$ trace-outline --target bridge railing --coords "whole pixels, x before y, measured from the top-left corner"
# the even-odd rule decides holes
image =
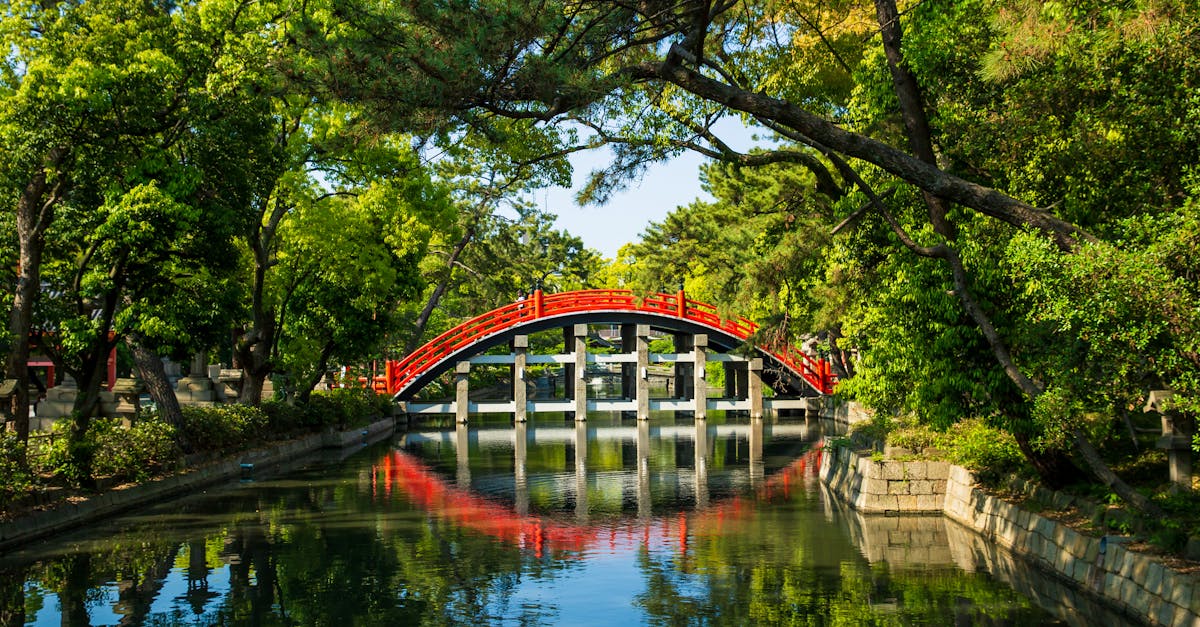
[[[674,294],[654,293],[640,299],[628,290],[599,289],[547,294],[537,289],[530,298],[511,303],[471,319],[441,334],[398,362],[387,362],[387,393],[396,394],[424,372],[455,353],[505,330],[533,320],[581,313],[626,312],[648,313],[688,320],[726,333],[742,340],[748,340],[758,329],[758,325],[744,318],[723,319],[713,305],[689,299],[682,290]],[[801,376],[820,392],[831,394],[834,380],[825,360],[817,360],[788,344],[758,346],[788,368]]]

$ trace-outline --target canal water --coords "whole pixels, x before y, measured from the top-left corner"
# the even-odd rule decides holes
[[[1057,601],[1071,594],[1034,571],[986,556],[976,537],[939,517],[862,517],[831,499],[816,480],[819,427],[803,418],[752,420],[715,413],[706,422],[668,414],[649,421],[592,414],[586,423],[542,417],[515,428],[507,418],[476,417],[469,426],[418,425],[385,441],[235,481],[0,556],[0,623],[32,625],[954,625],[1122,624],[1120,617],[1076,613]]]

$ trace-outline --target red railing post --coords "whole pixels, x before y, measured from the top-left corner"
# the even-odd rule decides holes
[[[386,385],[387,392],[394,396],[406,390],[427,371],[443,363],[446,358],[480,340],[547,315],[546,294],[539,288],[534,290],[530,304],[521,303],[505,306],[467,321],[443,333],[399,361],[387,361]],[[557,316],[613,310],[637,312],[689,320],[745,341],[758,326],[742,318],[723,320],[715,311],[714,306],[694,301],[690,311],[685,290],[681,284],[674,296],[676,302],[672,306],[670,293],[655,293],[640,301],[627,290],[590,290],[553,294],[549,305],[551,315]],[[777,346],[758,346],[759,350],[771,354],[784,366],[792,370],[821,394],[832,393],[834,381],[830,364],[825,360],[814,359],[787,345]]]

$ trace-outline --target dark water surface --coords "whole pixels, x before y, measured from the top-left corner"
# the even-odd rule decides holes
[[[816,482],[816,425],[802,419],[755,421],[715,416],[696,424],[689,418],[669,416],[642,423],[616,416],[589,416],[587,423],[545,419],[514,428],[507,420],[475,420],[470,427],[420,427],[349,455],[316,457],[278,474],[237,481],[0,556],[0,623],[34,625],[676,625],[1011,625],[1121,623],[1110,617],[1080,615],[1046,600],[1036,602],[981,570],[978,539],[938,517],[862,517],[832,501]],[[1041,600],[1070,592],[1040,593],[1022,578],[1015,586]]]

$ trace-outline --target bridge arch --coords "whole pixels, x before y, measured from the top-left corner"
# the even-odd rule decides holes
[[[386,390],[397,401],[410,399],[414,394],[460,360],[510,340],[515,336],[582,323],[628,323],[647,324],[673,331],[708,334],[710,345],[724,351],[733,350],[748,340],[757,331],[758,325],[744,318],[722,319],[713,305],[687,298],[682,290],[674,294],[654,293],[640,299],[629,290],[585,290],[546,294],[537,289],[530,298],[505,305],[464,322],[434,338],[401,360],[388,362],[386,372]],[[826,361],[814,359],[791,345],[755,346],[756,351],[773,366],[767,369],[768,383],[781,392],[810,396],[831,393],[835,380]]]

